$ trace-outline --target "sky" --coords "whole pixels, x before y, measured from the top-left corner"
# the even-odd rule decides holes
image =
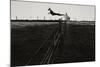
[[[46,3],[31,1],[11,1],[11,19],[16,19],[16,15],[17,17],[17,19],[37,19],[38,16],[38,19],[44,19],[44,15],[45,17],[45,19],[58,19],[62,17],[60,16],[61,17],[57,16],[53,16],[49,14],[48,13],[48,8],[50,8],[55,12],[63,14],[67,13],[68,15],[71,19],[72,20],[77,20],[81,21],[82,20],[95,21],[95,6],[91,5],[76,5],[72,4],[74,5],[70,4],[60,4],[50,3]]]

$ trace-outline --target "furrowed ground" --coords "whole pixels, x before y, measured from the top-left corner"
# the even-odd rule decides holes
[[[54,61],[56,61],[53,63],[61,63],[72,62],[89,61],[94,61],[95,59],[95,25],[83,25],[73,24],[69,24],[68,28],[67,26],[66,29],[66,35],[64,37],[64,43],[65,44],[61,45],[62,53],[59,52],[61,51],[58,51],[57,56]],[[18,65],[16,66],[26,65],[30,58],[36,51],[41,45],[44,41],[48,39],[48,38],[52,33],[57,26],[56,24],[51,24],[49,25],[40,25],[30,26],[15,28],[11,28],[11,63],[13,66]],[[32,64],[35,64],[35,60],[34,63]],[[35,59],[37,58],[32,58]]]

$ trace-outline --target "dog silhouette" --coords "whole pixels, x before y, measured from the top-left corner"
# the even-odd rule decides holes
[[[50,10],[49,14],[53,15],[64,16],[64,14],[56,13],[52,10],[51,9],[50,7],[48,10],[49,12]]]

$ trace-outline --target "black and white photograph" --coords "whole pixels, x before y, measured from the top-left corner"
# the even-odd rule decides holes
[[[11,42],[11,62],[11,67],[24,66],[40,65],[55,64],[69,63],[90,62],[94,62],[95,60],[95,25],[96,21],[95,12],[95,5],[85,5],[77,4],[59,3],[43,2],[33,1],[15,0],[11,0],[10,3],[10,18]]]

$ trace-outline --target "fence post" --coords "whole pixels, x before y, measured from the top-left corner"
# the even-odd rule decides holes
[[[16,19],[17,21],[17,17],[16,15]]]
[[[65,23],[64,21],[65,25],[65,35],[67,31],[68,34],[68,30],[70,19],[70,18],[66,12],[65,17]]]
[[[59,52],[59,56],[61,56],[63,51],[63,35],[64,31],[63,30],[63,26],[62,19],[59,19],[59,32],[60,38],[59,39],[60,43],[59,41],[59,46],[58,50]]]
[[[62,31],[62,23],[60,18],[59,20],[59,31],[60,35]]]

